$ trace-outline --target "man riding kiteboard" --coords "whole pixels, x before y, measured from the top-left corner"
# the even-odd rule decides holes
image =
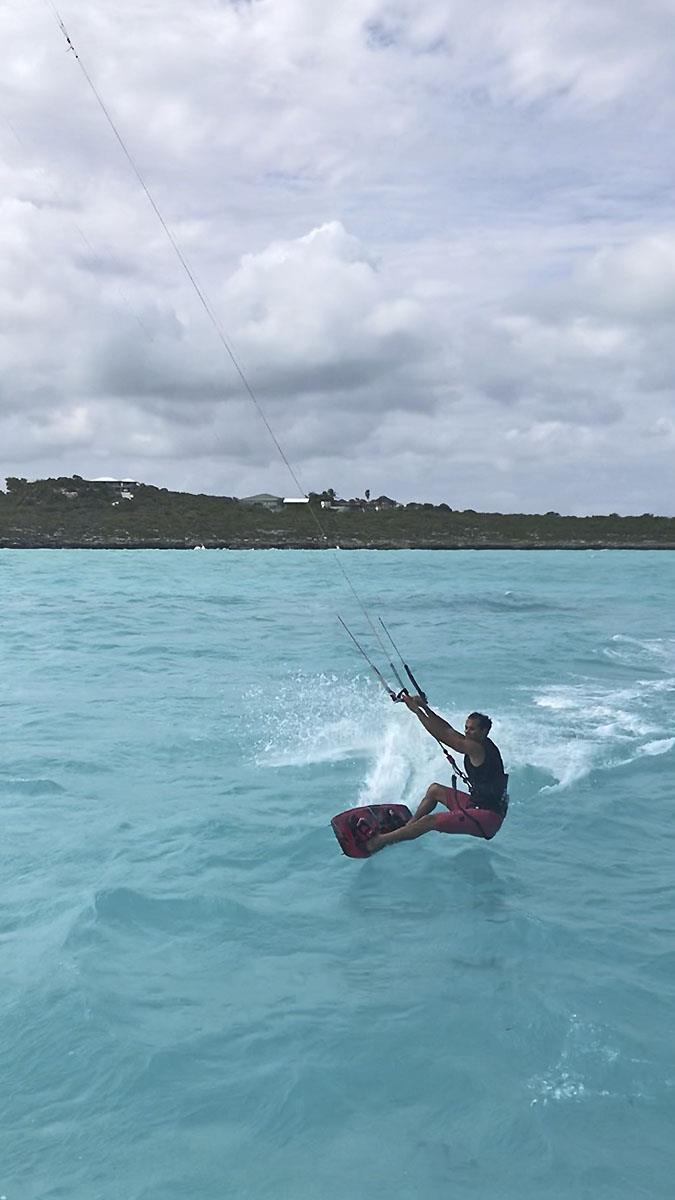
[[[393,843],[415,839],[432,830],[455,834],[463,834],[490,839],[498,832],[506,815],[508,805],[507,788],[508,780],[499,749],[488,736],[492,725],[490,718],[474,711],[466,719],[463,735],[429,707],[424,696],[403,694],[399,697],[417,717],[428,732],[440,743],[464,754],[464,777],[470,789],[469,795],[458,791],[455,786],[449,788],[437,783],[431,784],[411,820],[401,827],[390,832],[378,833],[366,840],[366,849],[371,854]],[[438,814],[432,812],[440,801],[448,811]]]

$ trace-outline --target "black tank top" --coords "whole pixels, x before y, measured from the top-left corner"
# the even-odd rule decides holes
[[[501,754],[496,745],[488,738],[485,742],[485,759],[479,767],[473,765],[468,755],[464,755],[464,769],[469,782],[472,801],[480,807],[501,814],[506,812],[508,802],[506,796],[508,777],[505,773]]]

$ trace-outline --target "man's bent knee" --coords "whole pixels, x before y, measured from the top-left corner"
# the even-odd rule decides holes
[[[435,782],[430,785],[426,793],[429,798],[433,798],[437,803],[444,796],[447,791],[447,788],[440,784]]]

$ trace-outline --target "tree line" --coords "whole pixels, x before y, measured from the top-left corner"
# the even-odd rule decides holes
[[[267,508],[243,503],[235,497],[176,492],[144,484],[133,485],[129,493],[106,481],[88,481],[77,475],[32,481],[9,476],[5,492],[0,491],[0,546],[139,546],[310,547],[341,546],[345,548],[487,548],[602,548],[675,548],[675,519],[651,514],[623,517],[616,514],[573,517],[550,511],[543,514],[504,514],[455,509],[444,503],[412,502],[402,506],[387,496],[340,500],[333,488],[310,494],[310,504]]]

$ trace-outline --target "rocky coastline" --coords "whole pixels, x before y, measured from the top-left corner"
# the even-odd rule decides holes
[[[335,544],[316,538],[231,537],[226,539],[160,538],[141,538],[128,536],[110,537],[95,536],[71,538],[66,535],[52,536],[33,531],[0,536],[0,549],[113,550],[338,550],[515,550],[675,550],[675,542],[622,539],[601,539],[549,540],[534,536],[530,539],[487,538],[459,539],[389,538],[365,540],[351,537],[344,538]]]

